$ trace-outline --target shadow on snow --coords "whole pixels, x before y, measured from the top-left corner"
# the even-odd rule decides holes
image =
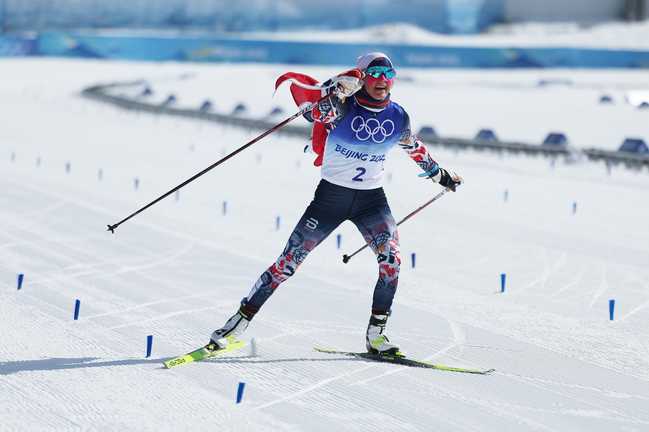
[[[174,357],[170,357],[151,359],[130,359],[103,361],[96,357],[81,357],[77,358],[52,358],[37,360],[22,360],[16,361],[0,362],[0,375],[9,375],[21,372],[62,370],[88,368],[94,368],[151,364],[160,364]],[[208,359],[199,363],[226,364],[262,364],[296,362],[321,362],[344,361],[363,361],[362,359],[350,358],[293,358],[271,359],[260,359],[254,356],[243,356],[230,358]]]

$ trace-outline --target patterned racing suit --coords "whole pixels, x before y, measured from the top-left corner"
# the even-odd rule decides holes
[[[373,292],[372,314],[389,314],[397,287],[400,265],[399,238],[396,224],[382,188],[383,166],[388,151],[398,145],[426,172],[433,173],[439,168],[422,143],[411,133],[409,117],[403,108],[391,101],[386,106],[378,108],[364,105],[354,96],[342,101],[332,95],[317,106],[305,116],[308,120],[325,123],[329,130],[321,172],[322,178],[315,192],[314,198],[295,227],[281,255],[259,278],[248,295],[241,302],[241,312],[251,320],[280,284],[293,275],[311,251],[344,221],[349,220],[355,224],[377,257],[380,273]]]

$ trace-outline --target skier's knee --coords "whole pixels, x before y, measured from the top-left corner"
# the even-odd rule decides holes
[[[305,247],[305,242],[304,235],[297,230],[292,233],[284,250],[270,270],[274,277],[284,280],[292,276],[300,265],[306,258],[310,250]]]
[[[273,277],[282,281],[286,280],[294,274],[300,264],[295,260],[293,255],[289,254],[283,254],[278,257],[277,261],[273,264],[269,270],[273,276]]]
[[[401,262],[399,251],[392,248],[390,251],[384,254],[379,254],[377,258],[381,274],[384,274],[391,279],[397,278],[400,270],[400,266]]]

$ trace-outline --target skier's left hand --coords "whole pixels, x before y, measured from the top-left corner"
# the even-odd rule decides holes
[[[450,172],[444,169],[445,168],[440,168],[441,176],[437,182],[441,185],[445,187],[455,193],[457,186],[463,183],[463,178],[456,173],[452,171]]]
[[[419,175],[419,177],[424,177],[428,178],[454,192],[455,192],[457,186],[463,183],[463,178],[453,171],[449,171],[436,165],[435,165],[433,169],[424,173]]]

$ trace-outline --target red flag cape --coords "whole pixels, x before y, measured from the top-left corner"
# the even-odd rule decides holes
[[[310,76],[304,74],[292,72],[287,72],[279,77],[276,81],[275,86],[275,91],[283,83],[287,81],[291,81],[290,90],[297,107],[303,108],[304,104],[317,102],[320,98],[326,94],[326,90],[318,86],[318,81]],[[317,155],[313,165],[317,166],[322,166],[323,155],[328,131],[325,125],[319,122],[314,122],[312,130],[312,149]]]

